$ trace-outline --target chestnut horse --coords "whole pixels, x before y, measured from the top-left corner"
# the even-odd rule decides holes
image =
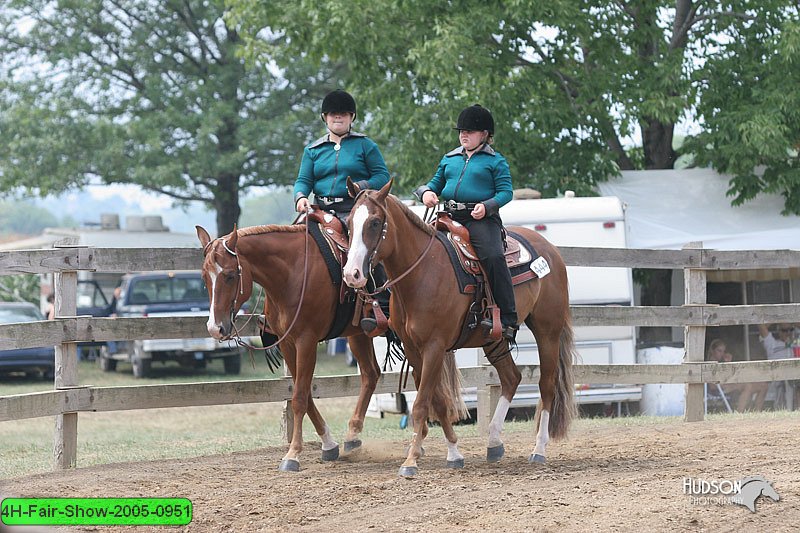
[[[241,229],[221,238],[212,240],[206,230],[197,225],[197,235],[204,249],[203,276],[208,289],[211,305],[207,327],[211,336],[221,340],[231,338],[234,328],[232,319],[251,294],[254,281],[264,288],[266,300],[266,321],[280,338],[295,321],[279,346],[293,379],[292,406],[294,421],[290,447],[278,468],[283,471],[299,471],[299,457],[303,447],[302,422],[306,412],[322,441],[322,459],[328,462],[339,457],[339,444],[332,438],[330,430],[314,403],[311,394],[312,379],[316,364],[318,343],[324,339],[332,325],[341,287],[333,284],[319,247],[305,232],[305,225],[269,225]],[[354,412],[349,422],[343,449],[348,452],[361,446],[359,438],[370,398],[374,391],[380,374],[371,339],[349,322],[341,335],[347,338],[361,373],[361,389]],[[299,301],[305,274],[307,275],[304,299]],[[307,252],[307,274],[303,271]],[[294,322],[298,305],[301,309]]]
[[[305,224],[256,226],[235,231],[225,237],[212,240],[206,230],[197,225],[197,235],[204,249],[203,276],[208,289],[211,304],[207,328],[212,337],[222,340],[231,338],[235,333],[232,319],[251,295],[254,281],[266,290],[266,321],[279,337],[287,336],[278,345],[293,379],[292,404],[294,419],[292,438],[289,449],[278,467],[282,471],[299,471],[299,454],[303,448],[302,425],[303,417],[307,413],[322,441],[322,461],[330,461],[338,459],[339,447],[311,397],[311,384],[317,358],[317,343],[324,339],[332,325],[340,292],[340,284],[333,284],[319,247],[305,232]],[[361,374],[360,391],[344,443],[344,451],[349,452],[361,446],[360,435],[369,401],[381,372],[375,357],[372,340],[349,321],[341,335],[347,337]],[[458,416],[457,409],[466,409],[460,401],[460,381],[454,357],[451,353],[436,393],[447,409],[442,416],[452,421]],[[306,285],[302,302],[304,276]]]
[[[461,294],[447,252],[437,238],[431,245],[433,228],[426,224],[403,203],[390,194],[391,181],[379,191],[351,191],[357,197],[348,221],[350,232],[350,253],[343,272],[347,285],[363,289],[371,264],[382,262],[392,285],[390,324],[403,342],[406,357],[415,370],[418,392],[412,412],[415,433],[400,472],[400,476],[411,477],[418,473],[417,463],[425,436],[429,409],[435,400],[432,386],[438,381],[444,352],[456,343],[473,296]],[[537,437],[529,462],[545,462],[545,448],[550,438],[557,439],[565,436],[572,418],[576,415],[572,367],[575,351],[569,306],[566,267],[557,249],[535,231],[522,227],[512,227],[513,231],[527,240],[550,267],[550,273],[541,278],[534,278],[514,287],[518,322],[524,321],[536,338],[540,362],[540,399],[536,412]],[[467,340],[466,347],[483,347],[488,359],[496,369],[501,383],[501,397],[489,426],[487,461],[498,461],[505,452],[500,436],[508,409],[522,377],[512,358],[506,341],[488,341],[478,326]],[[452,452],[455,448],[455,435],[446,435]]]

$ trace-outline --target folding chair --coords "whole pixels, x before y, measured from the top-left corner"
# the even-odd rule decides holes
[[[709,393],[709,384],[705,382],[705,413],[708,414],[708,402],[709,398],[713,400],[722,400],[728,413],[732,413],[734,409],[732,409],[725,393],[723,389],[719,383],[715,383],[716,392]]]

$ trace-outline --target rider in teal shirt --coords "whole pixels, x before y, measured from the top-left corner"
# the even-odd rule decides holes
[[[488,110],[477,104],[466,108],[459,115],[455,129],[459,131],[459,147],[447,153],[441,160],[434,176],[427,184],[418,188],[415,193],[426,206],[431,208],[437,205],[440,196],[446,201],[444,205],[454,220],[466,226],[469,231],[472,244],[486,272],[489,285],[500,312],[502,334],[505,339],[514,340],[518,326],[514,292],[510,273],[504,257],[503,225],[499,213],[500,207],[513,199],[513,188],[509,167],[505,158],[492,148],[494,132],[494,119]],[[488,319],[480,323],[488,329],[493,326],[492,321]]]
[[[356,106],[354,98],[343,90],[337,90],[328,94],[323,101],[321,112],[322,119],[328,128],[328,133],[305,147],[300,167],[294,188],[296,210],[302,212],[308,208],[308,197],[312,191],[318,204],[324,209],[335,211],[338,216],[346,218],[354,202],[349,198],[346,183],[348,177],[362,189],[379,189],[389,181],[389,174],[383,157],[376,143],[363,134],[351,131],[351,125],[356,116]]]
[[[499,208],[513,199],[513,187],[509,166],[505,158],[493,149],[488,143],[484,143],[471,157],[467,158],[465,148],[461,146],[447,153],[442,159],[434,176],[427,185],[429,189],[444,198],[463,203],[484,203],[487,216],[499,213]]]
[[[328,129],[328,133],[305,147],[294,189],[296,212],[306,212],[310,204],[308,196],[313,191],[316,202],[325,211],[332,212],[345,223],[355,200],[349,197],[346,184],[348,176],[361,189],[379,189],[389,182],[389,174],[383,157],[376,143],[363,134],[351,131],[351,127],[356,115],[356,102],[350,94],[342,90],[336,90],[326,94],[321,107],[321,117]],[[382,285],[387,279],[382,265],[377,265],[372,272],[371,290]],[[385,316],[389,315],[389,295],[387,289],[376,296]],[[368,334],[378,326],[376,318],[366,317],[361,320],[361,326]]]

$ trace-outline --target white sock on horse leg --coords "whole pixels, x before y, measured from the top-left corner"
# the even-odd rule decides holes
[[[338,447],[339,446],[338,442],[333,439],[329,428],[326,423],[324,433],[320,437],[322,441],[322,450],[330,450]]]
[[[506,416],[510,407],[510,402],[503,396],[501,396],[498,402],[498,404],[489,426],[489,434],[487,446],[491,448],[499,446],[502,444],[500,437],[504,424]]]
[[[464,456],[460,452],[457,447],[457,443],[452,443],[445,437],[444,439],[448,449],[447,457],[447,461],[451,461],[463,460]]]
[[[533,453],[538,455],[545,456],[545,450],[546,446],[549,441],[549,413],[547,410],[543,410],[539,420],[539,428],[537,434],[536,445]]]

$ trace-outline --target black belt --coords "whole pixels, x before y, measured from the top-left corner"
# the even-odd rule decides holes
[[[317,196],[316,199],[326,204],[331,204],[341,202],[350,198],[334,197]]]
[[[476,205],[481,202],[476,203],[470,202],[465,203],[457,202],[449,200],[444,203],[445,208],[449,210],[454,210],[458,211],[463,210],[470,210],[474,209]]]

